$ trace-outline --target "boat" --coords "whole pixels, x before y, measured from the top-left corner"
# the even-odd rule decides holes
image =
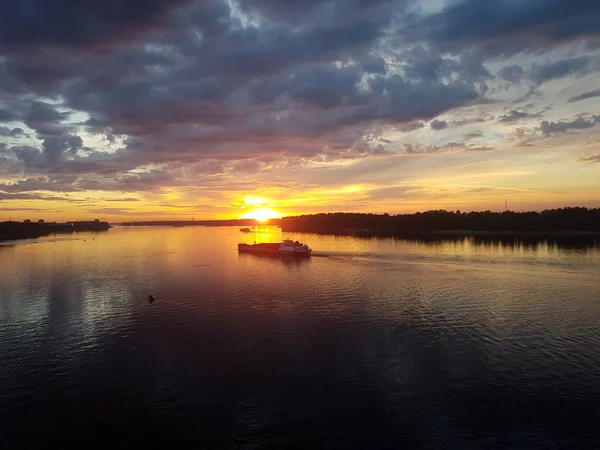
[[[250,252],[297,256],[309,256],[312,250],[308,246],[297,241],[287,239],[279,243],[266,243],[250,244],[242,243],[238,244],[238,251],[243,252]]]
[[[251,229],[249,228],[242,228],[241,227],[240,232],[249,233],[251,232]]]

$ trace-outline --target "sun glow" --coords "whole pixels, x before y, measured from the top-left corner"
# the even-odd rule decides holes
[[[260,197],[253,197],[249,196],[249,197],[244,198],[243,202],[247,205],[258,206],[262,206],[266,205],[270,202],[268,199]]]
[[[252,210],[239,216],[243,219],[253,219],[262,222],[266,221],[270,219],[279,218],[284,216],[280,213],[271,208],[258,208]]]

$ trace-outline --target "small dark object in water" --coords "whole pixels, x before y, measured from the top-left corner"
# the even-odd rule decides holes
[[[150,294],[147,299],[149,303],[153,303],[155,300],[155,298]]]

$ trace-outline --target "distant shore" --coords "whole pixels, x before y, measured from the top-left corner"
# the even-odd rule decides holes
[[[239,226],[241,227],[261,225],[261,223],[253,219],[228,219],[226,220],[189,220],[185,221],[179,220],[151,221],[134,221],[117,223],[118,225],[131,227],[166,226],[174,227],[195,226]]]
[[[85,231],[107,231],[112,226],[105,222],[96,220],[94,221],[76,221],[61,223],[47,223],[42,221],[36,222],[13,222],[15,221],[0,222],[0,241],[7,241],[27,239],[33,239],[54,234],[66,234]]]
[[[344,213],[333,213],[286,217],[278,220],[277,224],[286,232],[299,232],[340,235],[384,237],[388,236],[412,238],[435,237],[522,238],[575,238],[592,239],[600,237],[600,209],[590,209],[582,207],[575,207],[533,212],[517,212],[511,211],[495,212],[487,211],[466,213],[458,211],[435,210],[421,213],[393,215],[384,214]]]
[[[282,232],[293,232],[345,236],[368,237],[393,237],[406,238],[457,237],[484,237],[512,238],[600,238],[600,232],[592,231],[545,231],[541,230],[537,231],[520,231],[516,230],[508,231],[462,230],[438,230],[416,231],[407,231],[356,229],[323,229],[296,227],[287,227],[281,226]]]
[[[546,238],[561,239],[595,240],[600,239],[600,208],[590,209],[583,207],[569,207],[537,212],[516,212],[512,211],[494,212],[488,211],[468,212],[437,210],[411,214],[331,213],[284,217],[263,222],[251,219],[135,221],[118,223],[119,226],[138,227],[234,226],[242,228],[268,225],[280,227],[283,232],[296,232],[365,237],[395,237],[411,239],[430,239],[472,237],[482,239],[542,239]],[[109,223],[97,220],[86,222],[67,222],[62,224],[38,222],[0,222],[0,240],[12,240],[38,237],[54,233],[66,233],[80,231],[102,231],[110,228]]]
[[[401,230],[342,227],[338,228],[320,227],[313,224],[304,224],[288,221],[284,218],[270,221],[266,223],[261,223],[251,220],[217,220],[195,221],[162,221],[128,222],[120,223],[119,226],[136,227],[180,227],[203,226],[215,227],[226,226],[245,227],[249,226],[266,225],[278,227],[284,232],[310,233],[328,235],[365,237],[394,237],[412,239],[451,238],[473,237],[484,238],[521,238],[525,239],[566,238],[600,239],[600,231],[552,230],[479,230],[457,229],[422,230]]]

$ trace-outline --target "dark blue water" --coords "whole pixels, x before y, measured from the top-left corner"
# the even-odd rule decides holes
[[[114,229],[107,233],[78,235],[73,239],[42,239],[0,248],[0,442],[15,444],[31,440],[117,444],[195,442],[198,448],[415,448],[440,449],[491,448],[599,448],[600,442],[600,248],[592,246],[561,247],[551,243],[475,243],[469,240],[428,243],[411,241],[289,234],[311,245],[316,255],[302,261],[236,253],[237,240],[279,240],[282,236],[274,229],[246,237],[233,228],[184,228]],[[157,300],[151,305],[145,300],[151,292]]]

